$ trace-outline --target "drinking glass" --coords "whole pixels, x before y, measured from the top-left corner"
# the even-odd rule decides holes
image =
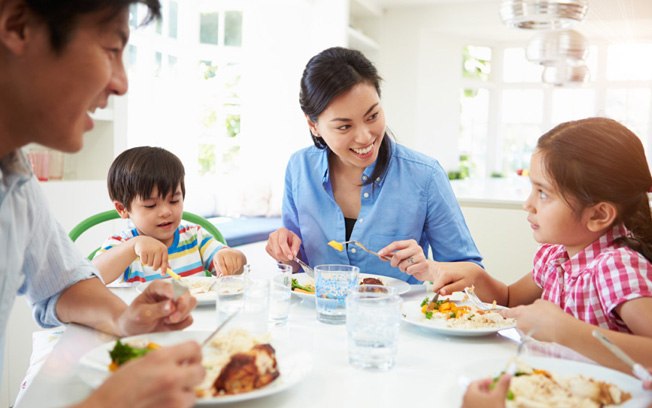
[[[289,264],[277,263],[272,273],[270,281],[270,293],[269,316],[270,322],[274,325],[282,325],[286,323],[288,319],[291,300],[291,290],[292,268]]]
[[[361,285],[352,290],[346,300],[346,319],[348,338],[349,363],[357,368],[380,370],[388,370],[394,366],[396,357],[400,322],[400,306],[401,300],[393,288],[380,285]]]
[[[241,313],[236,317],[237,325],[246,329],[255,335],[261,335],[267,333],[268,329],[270,289],[270,281],[268,280],[247,278],[244,293],[242,309]]]
[[[246,279],[245,275],[226,275],[218,278],[216,284],[216,310],[218,323],[221,323],[223,320],[234,312],[242,308],[244,303],[244,296],[246,283]]]
[[[314,268],[315,274],[315,300],[317,316],[318,321],[330,324],[344,324],[346,321],[346,307],[345,300],[350,291],[357,286],[359,270],[357,266],[332,264],[330,265],[319,265]]]

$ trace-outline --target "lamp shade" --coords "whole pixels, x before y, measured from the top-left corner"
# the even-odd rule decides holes
[[[578,85],[587,82],[590,76],[588,68],[586,65],[578,65],[572,66],[565,63],[559,63],[554,65],[546,66],[543,71],[542,76],[542,82],[557,86],[572,85]]]
[[[560,62],[564,62],[570,65],[583,65],[588,53],[588,41],[582,34],[575,30],[567,29],[540,32],[530,40],[526,49],[526,56],[529,61],[545,65],[554,65]]]
[[[503,0],[501,4],[500,13],[502,21],[509,26],[524,29],[548,29],[567,28],[576,22],[582,21],[586,14],[588,7],[588,0]]]

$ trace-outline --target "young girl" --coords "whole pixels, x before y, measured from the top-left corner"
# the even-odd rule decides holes
[[[652,221],[647,194],[652,184],[652,179],[641,142],[633,133],[617,122],[606,118],[591,118],[561,124],[542,136],[531,159],[530,175],[532,191],[524,205],[535,239],[543,244],[535,255],[533,272],[509,286],[491,277],[484,271],[476,271],[473,276],[458,274],[450,269],[437,274],[417,278],[433,280],[435,287],[442,295],[474,284],[480,298],[511,307],[530,304],[540,298],[557,305],[566,313],[588,324],[616,331],[652,337]],[[535,337],[540,336],[546,330],[536,330]],[[548,321],[549,330],[556,323]]]

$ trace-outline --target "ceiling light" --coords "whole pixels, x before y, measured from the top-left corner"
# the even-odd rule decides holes
[[[588,7],[588,0],[503,0],[501,4],[500,13],[502,20],[506,25],[518,28],[527,29],[546,29],[567,28],[576,22],[583,20],[586,14]]]
[[[529,61],[545,65],[553,65],[559,62],[564,62],[570,65],[583,65],[588,53],[588,40],[578,31],[567,29],[562,30],[554,30],[541,32],[534,36],[530,41],[526,49],[526,56]]]
[[[582,84],[588,81],[590,77],[588,67],[585,65],[578,65],[572,66],[565,63],[558,63],[558,64],[547,66],[543,69],[542,78],[543,82],[557,86],[571,85],[573,84],[577,85]]]

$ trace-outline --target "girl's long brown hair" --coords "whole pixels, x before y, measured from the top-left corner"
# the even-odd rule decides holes
[[[594,117],[560,124],[539,138],[537,148],[542,154],[546,170],[555,183],[561,195],[576,212],[600,202],[609,202],[616,206],[618,213],[615,223],[623,223],[632,235],[616,240],[637,251],[652,262],[652,218],[647,193],[652,185],[652,178],[641,141],[635,134],[617,121],[605,118]]]

